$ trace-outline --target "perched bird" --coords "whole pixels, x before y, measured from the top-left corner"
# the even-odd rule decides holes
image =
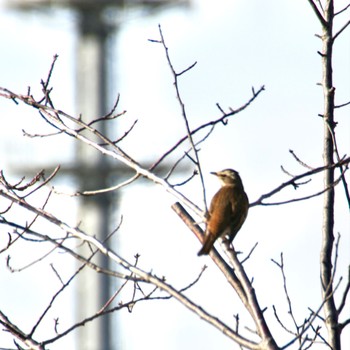
[[[226,169],[221,171],[211,173],[219,178],[222,186],[218,192],[214,196],[211,202],[207,219],[206,236],[205,235],[203,246],[198,253],[198,256],[208,254],[213,246],[215,240],[221,236],[227,236],[230,244],[242,226],[247,216],[249,206],[249,202],[240,177],[237,171],[230,169]]]

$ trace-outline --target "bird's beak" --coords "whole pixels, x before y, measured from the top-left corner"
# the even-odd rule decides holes
[[[210,174],[217,176],[218,176],[218,173],[216,172],[210,172]]]

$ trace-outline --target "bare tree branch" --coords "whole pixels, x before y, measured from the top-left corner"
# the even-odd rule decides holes
[[[320,172],[325,171],[328,169],[334,169],[334,168],[349,164],[350,160],[350,157],[343,159],[339,162],[331,165],[322,166],[301,174],[293,177],[292,179],[288,181],[283,183],[271,191],[267,193],[262,195],[254,202],[250,203],[250,207],[258,205],[269,205],[268,203],[264,203],[263,201],[279,192],[286,187],[290,186],[297,187],[296,181],[309,176],[314,175]],[[334,187],[335,181],[328,187],[321,192],[315,195],[321,194],[328,190],[328,188]],[[282,204],[289,203],[297,200],[288,200],[288,201],[277,203],[278,204]],[[305,197],[306,199],[311,197]],[[272,204],[275,205],[275,203]]]
[[[191,136],[202,130],[209,127],[214,127],[219,124],[227,125],[228,118],[233,116],[241,112],[247,108],[266,88],[262,85],[256,93],[253,89],[253,95],[245,104],[240,107],[236,109],[231,108],[229,112],[225,112],[223,109],[219,108],[223,115],[220,117],[208,122],[201,125],[191,131]],[[155,169],[159,165],[171,154],[186,140],[187,140],[188,136],[186,135],[179,140],[174,146],[167,151],[151,166],[150,170]]]
[[[38,342],[28,336],[14,324],[10,321],[8,317],[0,310],[0,323],[5,329],[22,342],[32,350],[45,350],[45,347]]]
[[[342,9],[334,14],[334,16],[336,16],[344,12],[345,11],[350,7],[350,3],[347,5]]]
[[[340,34],[350,25],[350,20],[348,20],[343,26],[333,37],[333,41],[335,41]]]
[[[348,278],[346,286],[344,290],[342,298],[340,304],[338,308],[338,313],[340,316],[340,314],[344,308],[344,307],[346,303],[347,296],[349,295],[350,287],[350,266],[348,266]]]
[[[287,281],[284,269],[284,264],[283,253],[281,253],[280,256],[280,262],[275,261],[277,260],[271,259],[279,268],[281,272],[283,280],[283,285],[285,296],[287,301],[288,309],[288,314],[291,318],[295,328],[296,336],[300,336],[299,331],[299,327],[295,317],[294,314],[292,306],[291,298],[290,298],[287,286]]]
[[[350,101],[347,102],[339,105],[335,105],[334,108],[340,108],[344,107],[348,105],[350,105]]]
[[[228,266],[217,252],[215,248],[211,249],[209,255],[217,266],[221,269],[228,281],[233,287],[243,303],[251,315],[257,327],[257,332],[261,339],[261,344],[260,342],[261,349],[276,349],[278,348],[270,332],[262,312],[258,304],[254,290],[252,287],[250,282],[246,275],[242,265],[238,260],[235,252],[227,247],[226,252],[233,267],[232,269]],[[178,202],[172,206],[175,211],[201,242],[203,236],[203,232]],[[241,345],[245,346],[242,342],[236,341]]]
[[[308,0],[308,1],[315,13],[317,17],[321,23],[322,26],[325,27],[327,26],[327,23],[325,19],[319,10],[316,4],[313,0]]]
[[[162,31],[160,24],[159,26],[158,26],[161,39],[161,42],[164,48],[168,64],[171,70],[174,80],[174,85],[176,92],[177,98],[179,102],[181,108],[181,112],[185,123],[187,133],[187,137],[189,141],[193,151],[195,158],[196,167],[197,167],[202,186],[203,204],[204,204],[205,212],[207,212],[206,194],[204,180],[200,162],[199,157],[198,151],[195,145],[192,135],[187,116],[186,111],[185,105],[182,99],[179,89],[178,81],[178,77],[193,68],[196,64],[196,62],[190,66],[186,69],[179,73],[176,72],[174,68],[171,60],[169,54],[169,50],[166,44]]]

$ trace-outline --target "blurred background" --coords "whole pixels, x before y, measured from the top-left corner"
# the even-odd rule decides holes
[[[230,167],[239,171],[251,202],[289,179],[279,166],[296,175],[305,171],[289,153],[290,148],[306,163],[313,167],[322,166],[323,123],[318,115],[323,109],[322,88],[316,84],[322,79],[321,61],[317,51],[321,49],[320,26],[307,1],[178,0],[160,1],[1,1],[0,11],[1,47],[0,86],[25,95],[29,88],[34,97],[41,94],[40,80],[46,80],[54,55],[59,55],[51,79],[52,99],[56,108],[90,120],[109,112],[120,93],[119,111],[128,112],[107,130],[112,138],[120,137],[138,120],[133,130],[120,146],[141,164],[152,164],[186,132],[163,47],[148,40],[158,40],[160,23],[175,68],[180,72],[196,61],[198,65],[180,78],[179,85],[192,129],[222,115],[216,106],[238,108],[252,96],[251,87],[257,90],[264,84],[266,89],[248,109],[230,119],[227,126],[218,125],[209,139],[201,145],[200,155],[209,201],[220,185],[208,173]],[[198,258],[199,243],[169,207],[176,200],[155,185],[142,181],[120,191],[91,200],[59,195],[53,196],[48,207],[56,216],[74,226],[80,222],[89,234],[105,235],[122,223],[111,243],[112,248],[131,262],[140,253],[138,267],[164,277],[176,288],[183,288],[196,278],[205,263],[209,266],[201,280],[185,294],[234,328],[234,314],[240,313],[242,334],[252,336],[243,326],[254,328],[235,295],[209,258]],[[267,308],[266,314],[272,331],[281,346],[290,339],[274,319],[272,305],[276,305],[285,323],[293,328],[287,309],[280,272],[270,259],[278,260],[283,251],[289,290],[297,319],[301,324],[311,309],[316,310],[321,302],[319,275],[319,256],[322,222],[322,196],[306,201],[280,206],[251,208],[245,225],[235,240],[236,249],[247,253],[257,241],[259,246],[245,266],[254,283],[260,305]],[[1,98],[0,167],[11,180],[18,181],[24,174],[29,178],[42,168],[51,169],[61,163],[60,176],[53,181],[57,192],[70,193],[82,189],[99,189],[120,182],[130,175],[126,170],[66,137],[29,138],[22,131],[33,134],[53,132],[34,110]],[[159,349],[235,349],[230,340],[173,300],[137,303],[131,314],[124,309],[101,321],[88,324],[52,345],[50,349],[108,350]],[[61,285],[51,266],[67,281],[78,266],[72,258],[57,253],[21,272],[11,273],[6,266],[7,254],[11,255],[11,266],[16,269],[24,267],[48,249],[21,243],[0,258],[0,308],[15,324],[29,331]],[[84,272],[58,299],[37,331],[36,340],[54,337],[54,320],[59,318],[58,330],[62,332],[79,320],[96,312],[119,286],[115,281]],[[337,105],[350,100],[350,32],[349,27],[335,43],[333,66]],[[347,205],[342,188],[337,186],[335,231],[341,234],[337,278],[346,275],[349,264],[350,229]],[[341,156],[349,151],[349,106],[336,111],[338,145]],[[288,189],[271,199],[276,201],[299,197],[319,191],[322,187],[322,175],[313,177],[311,183],[296,190]],[[199,178],[181,189],[196,204],[203,207]],[[15,348],[10,334],[0,331],[0,349]],[[193,168],[185,165],[173,181],[181,181],[190,175]],[[335,29],[340,29],[350,15],[346,12],[336,18]],[[6,246],[8,228],[0,227],[0,248]],[[113,303],[130,300],[132,293],[131,288]],[[26,220],[26,212],[19,210],[13,216]],[[344,337],[344,348],[350,344],[348,328]],[[336,1],[337,11],[347,5],[345,1]],[[42,222],[42,232],[53,229]],[[339,288],[338,302],[344,286],[344,281]],[[34,199],[42,206],[44,197]],[[178,154],[189,148],[186,144]],[[169,162],[159,172],[165,172]]]

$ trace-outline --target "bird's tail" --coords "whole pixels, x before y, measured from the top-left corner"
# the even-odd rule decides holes
[[[198,253],[197,256],[205,255],[209,254],[210,251],[213,246],[216,237],[214,235],[210,234],[209,233],[206,237],[202,247]]]

